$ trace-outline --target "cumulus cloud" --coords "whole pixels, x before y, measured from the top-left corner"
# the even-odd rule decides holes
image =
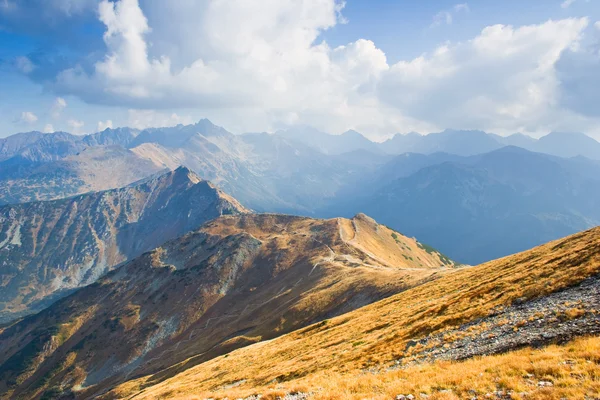
[[[61,97],[56,97],[53,104],[51,111],[51,114],[54,119],[58,119],[60,116],[63,110],[67,107],[67,103],[65,99]]]
[[[408,62],[400,62],[392,66],[379,85],[381,95],[387,102],[419,119],[426,119],[440,126],[465,127],[482,127],[493,130],[535,130],[541,122],[551,123],[556,116],[556,100],[561,85],[556,75],[555,66],[565,50],[575,47],[588,23],[587,18],[545,22],[544,24],[515,28],[511,26],[497,25],[485,28],[478,37],[464,43],[441,46],[431,54],[424,55]]]
[[[99,132],[103,131],[108,128],[112,129],[113,128],[113,124],[112,120],[107,120],[105,121],[98,121],[97,126],[97,131]]]
[[[600,93],[598,89],[600,86],[600,25],[597,21],[591,35],[588,35],[588,42],[584,45],[573,47],[566,51],[556,65],[557,77],[560,82],[561,88],[559,99],[561,105],[579,114],[590,117],[600,117],[600,111],[597,106],[600,99]]]
[[[44,127],[43,132],[46,133],[51,133],[55,132],[55,130],[52,124],[46,124]]]
[[[561,3],[561,7],[564,9],[569,8],[572,4],[576,2],[576,0],[565,0]]]
[[[38,118],[33,112],[28,111],[24,111],[23,113],[22,111],[20,118],[20,122],[28,124],[32,124],[36,122],[37,122]]]
[[[84,65],[64,69],[47,88],[60,93],[77,95],[88,103],[118,105],[129,109],[130,125],[140,127],[186,123],[189,117],[181,117],[179,109],[193,109],[205,116],[213,117],[238,130],[267,130],[287,124],[301,123],[314,125],[321,129],[336,132],[352,128],[375,134],[414,130],[424,132],[448,127],[493,130],[501,132],[551,130],[569,124],[568,130],[599,127],[595,117],[567,99],[565,90],[575,95],[574,84],[565,79],[566,57],[582,56],[582,39],[590,22],[585,18],[572,18],[519,27],[496,25],[487,27],[472,39],[458,43],[449,42],[416,58],[390,64],[384,52],[371,40],[360,39],[340,47],[331,47],[320,38],[323,32],[343,22],[343,2],[332,0],[231,0],[181,1],[175,6],[167,2],[127,0],[100,0],[96,8],[99,20],[104,28],[105,54],[89,68]],[[465,2],[448,9],[440,18],[440,23],[452,23],[457,14],[470,11]],[[580,69],[582,78],[587,74],[595,74],[592,53],[585,45],[588,66]]]

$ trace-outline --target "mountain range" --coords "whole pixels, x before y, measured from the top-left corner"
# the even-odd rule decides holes
[[[362,188],[341,193],[329,209],[319,210],[324,215],[348,215],[359,209],[399,231],[415,236],[436,247],[451,257],[466,263],[475,264],[528,249],[539,244],[600,224],[600,164],[582,157],[566,159],[528,151],[520,148],[509,146],[481,155],[462,157],[440,154],[429,155],[403,155],[386,165],[371,179],[367,179],[367,191]]]
[[[36,312],[79,287],[95,282],[99,277],[124,262],[167,241],[199,227],[206,221],[222,215],[248,212],[239,203],[187,169],[182,167],[154,178],[150,178],[123,188],[89,193],[58,200],[0,206],[0,275],[2,279],[0,294],[0,322],[6,322],[20,316]]]
[[[447,131],[422,137],[412,134],[378,145],[352,131],[333,138],[311,129],[309,140],[302,139],[303,127],[283,132],[234,135],[204,119],[193,125],[142,130],[117,129],[86,136],[21,134],[1,142],[0,181],[4,201],[0,213],[0,399],[230,398],[295,400],[313,398],[382,399],[529,398],[596,398],[600,345],[600,228],[586,229],[600,223],[600,161],[582,155],[579,146],[594,150],[592,142],[577,137],[559,156],[548,152],[565,135],[555,134],[537,141],[520,135],[503,138],[474,131]],[[397,154],[394,145],[419,151]],[[307,215],[284,215],[281,211]]]
[[[461,262],[473,264],[519,251],[596,225],[599,218],[593,203],[599,201],[597,186],[600,158],[600,143],[585,135],[574,133],[552,133],[538,139],[519,134],[503,137],[479,131],[448,130],[438,133],[397,135],[383,143],[371,142],[358,132],[349,131],[341,135],[330,135],[308,127],[296,127],[273,134],[263,133],[233,134],[205,119],[193,125],[137,130],[125,128],[112,129],[86,136],[76,136],[60,132],[54,134],[26,133],[0,139],[0,204],[53,199],[123,186],[183,164],[254,211],[287,213],[324,218],[353,215],[365,212],[406,235],[419,237]],[[478,234],[481,227],[494,226],[493,233],[510,239],[501,241]],[[525,169],[521,174],[513,163]],[[451,238],[445,232],[455,232]]]

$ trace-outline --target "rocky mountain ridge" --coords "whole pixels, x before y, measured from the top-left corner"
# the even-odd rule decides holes
[[[90,191],[125,185],[168,168],[184,165],[252,209],[261,212],[279,212],[323,218],[349,217],[363,211],[407,235],[418,237],[459,261],[474,264],[516,252],[598,224],[597,207],[589,207],[600,200],[597,190],[600,162],[580,156],[570,157],[594,150],[596,141],[584,135],[554,133],[537,140],[519,134],[504,138],[482,132],[449,130],[424,136],[417,134],[397,136],[396,142],[374,143],[352,130],[336,137],[303,126],[273,134],[259,133],[235,135],[207,120],[202,120],[195,124],[163,128],[150,128],[142,131],[110,130],[80,138],[74,144],[78,152],[56,160],[34,162],[12,157],[0,163],[0,204],[64,197]],[[44,150],[37,133],[4,140],[4,148],[22,152],[32,148]],[[508,240],[498,244],[497,238],[478,234],[485,227]],[[562,158],[534,152],[523,148],[553,153],[559,148]],[[525,169],[523,174],[515,173],[515,164]],[[445,177],[457,184],[444,185]],[[423,154],[413,153],[395,154],[414,150]],[[66,136],[57,134],[55,141]]]
[[[157,246],[165,241],[197,228],[206,221],[224,214],[247,212],[239,203],[187,169],[182,167],[157,177],[148,179],[123,188],[80,195],[65,199],[42,202],[33,202],[0,207],[0,238],[1,314],[3,322],[21,315],[37,311],[56,299],[79,287],[92,283],[102,275],[121,263]]]
[[[457,270],[455,263],[434,250],[383,226],[361,214],[352,219],[315,220],[308,218],[268,214],[245,214],[236,216],[224,216],[208,222],[200,229],[169,242],[125,264],[93,284],[79,290],[43,311],[5,329],[0,334],[0,345],[5,351],[0,357],[0,392],[8,393],[5,397],[37,397],[55,385],[78,397],[92,397],[118,382],[137,375],[157,372],[192,357],[186,365],[196,364],[234,349],[270,339],[310,324],[339,315],[424,282],[438,279]]]
[[[600,347],[598,336],[600,325],[597,290],[600,271],[600,228],[595,228],[518,254],[448,274],[322,323],[315,324],[264,343],[257,343],[196,365],[185,362],[156,374],[140,377],[117,387],[102,398],[111,399],[132,396],[143,399],[199,396],[203,398],[257,398],[301,391],[308,398],[391,399],[430,398],[561,398],[593,398],[597,391],[596,378],[600,360],[597,351]],[[468,358],[459,364],[448,360]],[[530,345],[543,349],[523,348]],[[509,352],[496,357],[497,352]],[[584,339],[580,335],[594,335]]]

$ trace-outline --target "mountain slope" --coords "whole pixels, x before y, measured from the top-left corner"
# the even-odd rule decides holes
[[[348,398],[353,399],[388,399],[403,392],[391,392],[396,388],[419,396],[419,392],[436,399],[470,398],[491,391],[490,398],[506,398],[506,392],[528,392],[531,398],[561,398],[561,393],[576,398],[598,395],[597,379],[599,339],[579,341],[562,348],[533,352],[529,349],[512,355],[484,358],[458,364],[440,361],[433,364],[423,363],[419,356],[431,350],[446,354],[453,348],[471,350],[473,343],[465,345],[465,338],[507,345],[485,348],[477,355],[489,355],[534,344],[538,346],[566,340],[582,335],[600,335],[597,291],[600,284],[600,227],[518,254],[474,267],[460,270],[333,319],[301,329],[268,342],[258,343],[192,367],[184,362],[156,374],[133,380],[115,389],[104,398],[183,398],[195,395],[201,398],[241,398],[256,394],[271,394],[301,391],[311,393],[318,399]],[[519,318],[518,307],[523,310],[532,309],[533,318]],[[522,342],[511,345],[510,340],[519,331]],[[498,315],[500,331],[489,321]],[[570,291],[579,297],[564,295]],[[547,309],[539,308],[546,301]],[[435,337],[444,339],[435,343]]]
[[[155,247],[165,241],[197,228],[204,222],[224,214],[246,212],[241,205],[186,169],[180,168],[172,172],[124,188],[92,193],[55,201],[27,203],[0,207],[0,271],[1,281],[0,302],[1,308],[0,315],[3,321],[39,310],[50,302],[76,288],[93,282],[100,276],[122,262]]]
[[[65,132],[43,133],[37,131],[20,133],[4,138],[0,138],[0,161],[12,159],[9,164],[20,164],[30,162],[44,162],[58,160],[70,155],[74,155],[86,148],[96,146],[104,146],[115,145],[127,147],[137,135],[139,131],[129,128],[122,128],[112,129],[108,128],[103,131],[87,135],[75,135]]]
[[[50,200],[67,197],[92,191],[104,190],[121,187],[165,170],[165,165],[156,164],[120,146],[105,146],[89,147],[74,155],[70,155],[56,161],[19,164],[11,164],[11,160],[0,162],[0,204],[8,204],[42,200]]]
[[[385,157],[375,164],[365,165],[356,159],[326,155],[309,146],[278,135],[259,133],[234,135],[204,119],[199,124],[143,131],[136,139],[132,151],[158,165],[182,164],[193,170],[205,179],[209,180],[251,208],[261,212],[292,212],[298,214],[311,215],[319,205],[325,204],[340,188],[353,182],[357,170],[370,170],[385,161]]]
[[[582,133],[567,133],[553,132],[537,140],[533,148],[533,150],[562,157],[571,157],[582,156],[593,159],[600,160],[600,143],[588,136]]]
[[[218,217],[198,230],[172,241],[129,262],[92,285],[81,289],[38,314],[27,318],[0,333],[0,347],[6,350],[0,355],[0,391],[15,397],[35,397],[56,386],[82,397],[98,393],[129,377],[155,372],[191,357],[186,365],[193,365],[240,347],[273,338],[315,322],[344,313],[426,281],[456,272],[454,263],[436,251],[409,238],[404,237],[361,214],[350,220],[340,219],[322,220],[271,214]]]
[[[362,189],[357,195],[347,194],[347,198],[356,201],[341,212],[344,216],[361,210],[393,228],[422,239],[454,258],[469,264],[474,264],[517,252],[566,235],[600,224],[600,211],[596,205],[600,199],[600,167],[589,160],[566,160],[513,147],[506,147],[490,153],[427,166],[408,176],[402,177],[364,195]],[[373,185],[377,178],[368,180]],[[399,170],[393,165],[390,169]]]

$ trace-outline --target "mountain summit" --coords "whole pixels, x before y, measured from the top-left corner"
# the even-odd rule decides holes
[[[2,288],[0,292],[1,320],[6,321],[15,317],[40,310],[49,303],[79,287],[93,282],[100,276],[125,261],[200,226],[204,222],[224,214],[232,214],[248,212],[238,202],[199,177],[187,168],[181,167],[174,171],[118,189],[86,194],[60,200],[19,204],[0,207],[0,257],[3,261],[0,270],[2,277]]]

